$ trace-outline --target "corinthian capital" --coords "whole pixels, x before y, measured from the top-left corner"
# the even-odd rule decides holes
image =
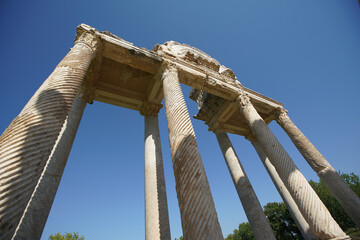
[[[288,118],[287,113],[288,111],[282,107],[278,107],[274,114],[275,119],[278,123],[281,122],[287,118]]]
[[[243,91],[242,90],[237,98],[237,103],[239,104],[240,108],[243,108],[248,105],[252,103],[251,102],[249,96]]]
[[[140,110],[140,114],[144,116],[152,116],[157,117],[159,112],[163,105],[162,104],[158,104],[147,102],[145,101],[142,106]]]
[[[86,30],[82,28],[81,29],[81,24],[78,28],[78,32],[75,39],[75,44],[78,43],[82,43],[86,45],[94,52],[99,48],[100,42],[99,38],[98,37],[95,32],[95,31],[90,30]]]

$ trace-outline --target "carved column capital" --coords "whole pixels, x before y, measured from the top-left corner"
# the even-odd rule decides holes
[[[177,74],[178,71],[176,65],[174,63],[167,61],[163,61],[163,62],[161,66],[162,76],[163,74],[162,81],[166,75],[169,74]]]
[[[286,119],[287,117],[288,119],[287,113],[288,111],[282,107],[278,107],[275,112],[274,114],[275,120],[279,123]]]
[[[145,101],[142,106],[140,110],[140,114],[144,116],[152,116],[157,117],[159,112],[163,105],[161,104],[152,103]]]
[[[100,48],[100,38],[96,35],[95,31],[86,31],[82,29],[78,29],[78,32],[75,39],[75,44],[80,43],[84,44],[90,48],[93,52],[97,52],[95,51]]]
[[[216,134],[223,132],[226,132],[224,128],[224,124],[220,122],[215,122],[209,129],[209,130],[214,132]]]
[[[243,91],[242,90],[239,94],[239,95],[236,100],[236,101],[240,107],[240,108],[244,108],[246,106],[251,104],[250,97]]]

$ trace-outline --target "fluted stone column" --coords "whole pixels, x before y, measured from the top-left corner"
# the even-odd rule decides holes
[[[325,184],[329,189],[344,209],[349,216],[360,229],[360,199],[350,187],[339,175],[335,170],[324,157],[315,147],[296,126],[291,120],[286,113],[286,110],[280,107],[275,115],[277,123],[284,129],[284,130],[288,135],[299,151],[303,156],[309,164],[313,170],[317,173],[319,177]]]
[[[171,240],[168,210],[165,181],[163,163],[158,120],[158,112],[163,105],[144,103],[144,107],[142,108],[141,113],[144,117],[145,125],[145,240]]]
[[[252,105],[248,96],[242,91],[238,98],[239,107],[241,112],[252,131],[259,144],[277,171],[281,179],[290,193],[310,227],[316,236],[322,239],[346,238],[346,235],[332,217],[327,209],[316,194],[305,178],[298,169],[288,154],[263,120]]]
[[[289,192],[279,176],[275,168],[270,161],[253,136],[248,136],[247,139],[251,142],[259,156],[261,160],[272,180],[279,193],[288,209],[297,225],[301,233],[305,240],[313,240],[318,239],[312,232],[308,224],[302,215],[297,205]]]
[[[239,197],[243,206],[245,212],[254,235],[255,239],[259,240],[264,239],[276,239],[268,221],[267,220],[262,208],[247,176],[236,153],[226,132],[220,131],[215,131],[216,136],[230,173]]]
[[[63,172],[86,102],[83,98],[84,90],[84,80],[91,62],[95,58],[97,46],[97,38],[88,32],[79,33],[74,46],[30,100],[21,112],[13,121],[0,138],[0,239],[40,239],[45,224]]]
[[[169,134],[169,138],[175,178],[177,195],[179,204],[184,239],[190,240],[223,239],[222,233],[215,208],[209,185],[197,145],[195,135],[179,83],[177,69],[170,65],[164,72],[162,77],[166,112]]]

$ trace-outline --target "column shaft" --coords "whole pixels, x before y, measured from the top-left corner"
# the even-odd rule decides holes
[[[75,98],[69,113],[54,146],[38,182],[16,230],[13,238],[14,240],[21,239],[40,239],[44,227],[54,199],[71,149],[86,103],[82,98]]]
[[[312,233],[308,223],[306,221],[302,215],[297,205],[276,171],[276,170],[269,160],[266,155],[263,151],[260,146],[255,140],[250,140],[265,167],[273,182],[284,202],[292,216],[303,236],[305,240],[314,240],[318,238]]]
[[[253,232],[256,240],[265,239],[276,239],[269,223],[267,220],[262,208],[247,176],[235,151],[228,136],[225,132],[217,132],[216,135],[218,141],[230,173],[236,189]]]
[[[184,239],[190,240],[209,239],[223,239],[222,233],[215,208],[209,185],[197,145],[194,131],[191,122],[180,86],[176,68],[170,67],[163,72],[163,86],[167,120],[168,124],[170,145],[176,184],[176,188],[179,204]]]
[[[158,121],[158,117],[154,116],[145,116],[144,121],[145,119],[145,232],[146,240],[171,240],[167,202],[165,181],[162,155]]]
[[[327,209],[316,194],[305,178],[298,169],[290,157],[258,113],[250,101],[249,97],[242,93],[241,93],[238,99],[240,110],[252,131],[259,144],[274,166],[283,182],[295,201],[314,234],[321,239],[328,239],[346,237],[346,234],[341,229],[332,217]]]
[[[350,187],[339,175],[335,170],[325,158],[305,136],[296,126],[287,115],[284,109],[279,109],[278,114],[276,120],[288,135],[296,147],[319,177],[325,184],[329,189],[344,209],[349,216],[360,229],[360,199]]]
[[[30,100],[21,112],[13,121],[0,138],[0,206],[0,239],[10,239],[13,235],[13,239],[40,239],[52,203],[68,156],[85,103],[81,95],[81,89],[88,69],[95,56],[96,39],[89,33],[84,32],[78,39],[74,46]]]

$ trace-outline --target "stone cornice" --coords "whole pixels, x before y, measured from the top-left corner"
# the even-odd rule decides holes
[[[118,48],[120,52],[125,51],[137,56],[142,56],[154,64],[152,65],[148,65],[141,70],[152,72],[154,74],[159,70],[153,68],[161,68],[163,64],[175,66],[177,68],[179,76],[179,81],[184,84],[197,89],[202,90],[214,95],[230,101],[235,101],[238,96],[240,91],[246,92],[251,99],[254,99],[267,105],[275,109],[282,106],[282,104],[274,100],[254,91],[244,87],[236,78],[232,71],[220,65],[218,71],[210,68],[205,65],[199,64],[186,58],[182,59],[178,57],[165,54],[160,51],[156,52],[161,45],[154,46],[154,51],[134,46],[133,44],[118,37],[108,32],[101,32],[85,24],[81,24],[78,28],[78,32],[87,32],[96,35],[104,46],[111,44],[115,48],[110,52],[106,52],[106,57],[115,57],[117,61],[122,61],[121,54],[118,57],[115,49]],[[131,62],[123,62],[135,68],[139,66]]]

